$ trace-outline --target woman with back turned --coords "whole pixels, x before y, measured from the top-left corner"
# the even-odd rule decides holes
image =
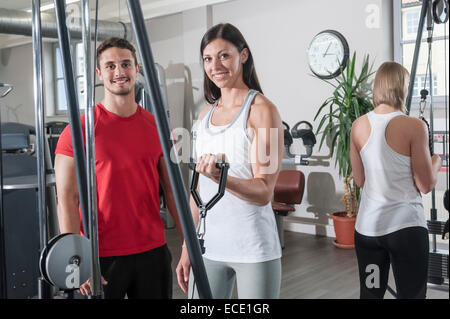
[[[433,189],[437,181],[437,174],[441,166],[441,158],[437,155],[430,156],[427,126],[422,120],[405,116],[405,102],[409,80],[409,72],[402,66],[394,62],[386,62],[381,65],[376,74],[373,91],[374,110],[356,120],[353,124],[351,134],[351,147],[350,152],[354,180],[362,189],[360,206],[355,227],[355,248],[358,261],[360,281],[360,298],[383,298],[387,287],[389,271],[391,263],[396,285],[398,298],[425,298],[427,285],[429,242],[427,226],[424,215],[421,193],[428,193]]]

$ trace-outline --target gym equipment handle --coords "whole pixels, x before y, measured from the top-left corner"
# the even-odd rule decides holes
[[[192,178],[190,190],[194,200],[197,206],[198,207],[207,211],[213,207],[223,196],[225,192],[227,178],[229,166],[229,163],[223,162],[216,163],[216,167],[220,169],[220,173],[219,186],[218,191],[215,196],[213,196],[209,202],[205,203],[202,200],[200,196],[197,192],[197,188],[199,177],[199,173],[195,169],[197,164],[193,163],[190,163],[189,166],[194,172]]]
[[[215,166],[217,167],[215,168],[221,169],[225,167],[229,168],[229,164],[225,162],[217,162]],[[195,172],[196,167],[196,163],[189,163],[189,169],[193,170]]]

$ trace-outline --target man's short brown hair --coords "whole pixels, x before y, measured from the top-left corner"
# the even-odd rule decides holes
[[[100,68],[100,66],[99,62],[101,54],[106,50],[113,47],[116,47],[130,50],[134,59],[136,67],[137,63],[136,50],[132,44],[127,40],[123,38],[112,37],[110,38],[109,38],[104,41],[98,46],[96,55],[97,59],[97,68],[101,69]]]

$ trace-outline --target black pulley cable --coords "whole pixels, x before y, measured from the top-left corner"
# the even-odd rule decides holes
[[[421,100],[419,104],[419,119],[421,119],[426,124],[428,132],[428,137],[430,156],[434,155],[433,134],[432,134],[430,126],[428,122],[423,115],[426,105],[426,99],[428,94],[428,90],[424,89],[423,88],[420,92],[421,96]]]

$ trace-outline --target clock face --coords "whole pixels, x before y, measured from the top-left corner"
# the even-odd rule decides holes
[[[326,79],[330,79],[340,74],[340,66],[344,69],[348,58],[348,45],[344,37],[336,31],[328,30],[320,33],[313,38],[308,49],[308,58],[311,71],[318,77]]]

